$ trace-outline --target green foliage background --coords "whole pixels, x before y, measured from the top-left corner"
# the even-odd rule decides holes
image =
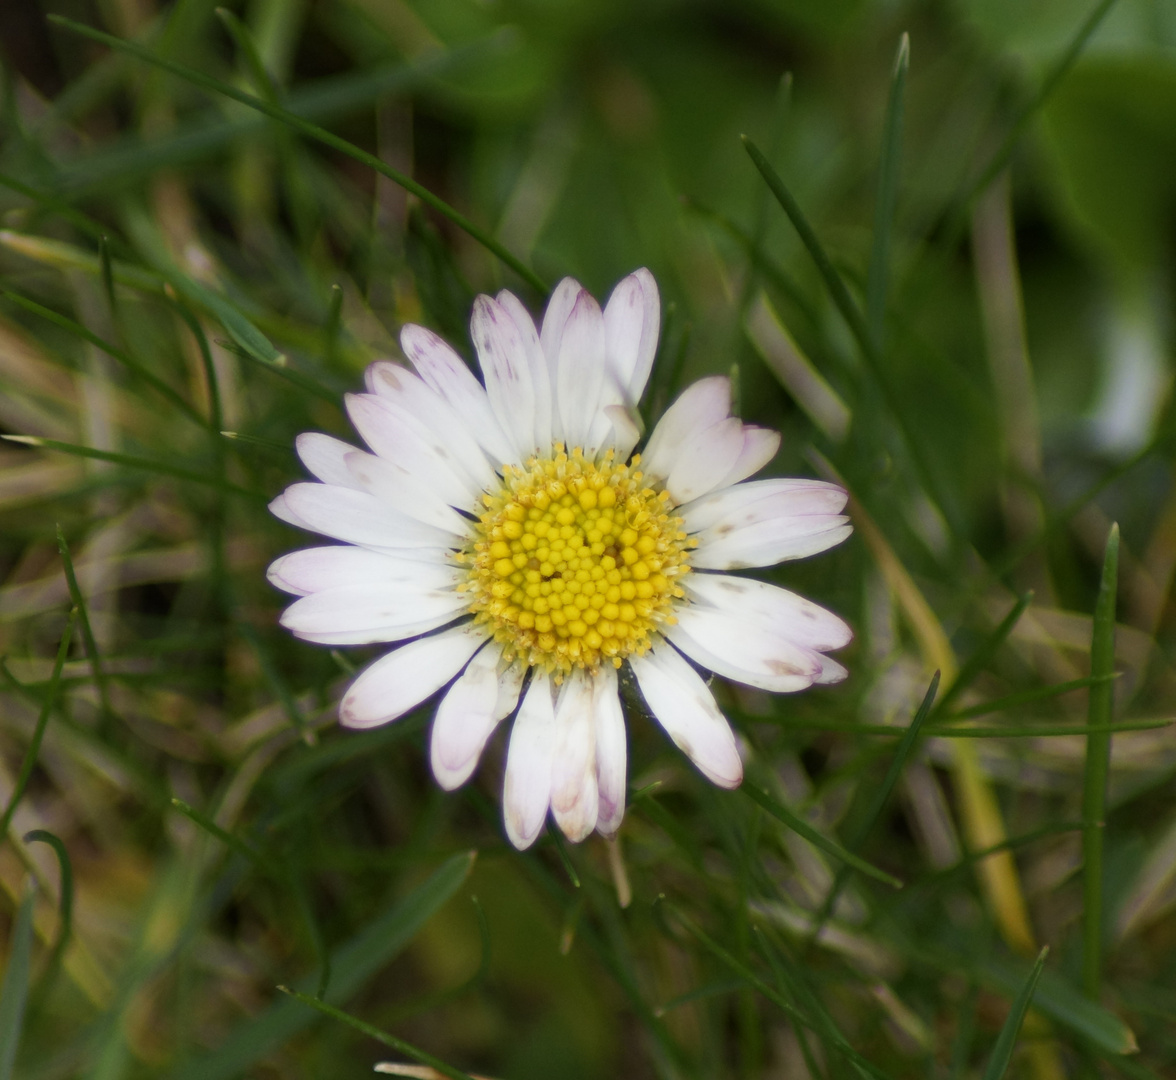
[[[1171,0],[829,0],[250,0],[219,16],[211,0],[15,0],[0,6],[0,430],[0,553],[0,796],[9,833],[0,839],[0,1080],[353,1077],[424,1051],[443,1075],[543,1078],[1176,1077],[1176,828],[1172,577],[1176,564],[1170,373],[1176,141],[1176,4]],[[771,574],[854,624],[846,684],[783,699],[715,682],[747,752],[745,791],[719,792],[694,773],[629,694],[631,807],[618,846],[509,848],[499,822],[504,731],[467,789],[443,795],[426,770],[429,708],[368,734],[337,731],[334,705],[365,650],[331,653],[282,633],[265,565],[306,540],[267,515],[266,500],[301,475],[291,442],[304,429],[350,435],[339,402],[409,320],[433,326],[466,353],[473,295],[507,286],[540,312],[544,287],[571,273],[600,296],[641,264],[656,274],[665,303],[662,345],[645,408],[649,421],[695,376],[736,370],[741,415],[784,433],[774,474],[839,476],[854,495],[855,536],[838,550]],[[160,65],[189,68],[342,138],[432,193],[424,201],[335,146]],[[154,63],[50,20],[57,15],[138,44]],[[816,237],[807,244],[778,199],[791,196]],[[937,704],[917,712],[938,669]],[[876,872],[846,871],[847,849]]]

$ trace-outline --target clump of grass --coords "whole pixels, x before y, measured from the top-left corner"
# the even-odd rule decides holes
[[[1169,407],[1135,399],[1136,442],[1107,441],[1082,413],[1107,414],[1098,333],[1154,342],[1164,323],[1141,286],[1169,255],[1154,191],[1156,250],[1130,232],[1098,116],[1150,107],[1151,42],[1121,22],[1115,40],[1144,74],[1133,82],[1099,52],[1111,1],[1003,34],[975,3],[932,14],[917,5],[865,5],[840,17],[802,4],[606,9],[586,0],[543,11],[511,5],[269,1],[218,13],[196,0],[156,8],[117,1],[60,19],[53,5],[26,5],[8,27],[0,143],[0,692],[1,1080],[358,1076],[395,1052],[400,1075],[528,1077],[1168,1076],[1176,1064],[1176,836],[1170,592],[1176,557]],[[630,727],[630,808],[616,846],[546,839],[521,856],[505,843],[499,819],[501,736],[470,786],[439,793],[422,763],[429,708],[364,734],[336,730],[336,702],[365,650],[329,653],[281,632],[264,566],[299,542],[265,504],[299,473],[291,441],[302,430],[347,431],[340,400],[410,320],[463,340],[473,293],[511,287],[536,309],[559,276],[571,272],[598,293],[639,264],[652,267],[666,298],[663,340],[645,406],[648,421],[696,374],[737,371],[744,415],[785,433],[776,471],[836,478],[851,490],[856,538],[822,560],[779,568],[775,579],[841,612],[857,629],[847,684],[788,699],[715,683],[744,743],[748,778],[741,793],[712,790],[639,718]],[[1137,170],[1167,168],[1162,137],[1133,143]]]

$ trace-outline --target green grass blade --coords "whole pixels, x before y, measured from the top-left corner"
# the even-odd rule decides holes
[[[266,101],[272,104],[278,104],[280,97],[279,90],[266,68],[250,31],[237,17],[233,12],[223,7],[217,7],[215,13],[230,35],[256,89]]]
[[[432,1069],[451,1080],[474,1080],[470,1075],[452,1067],[424,1051],[341,1010],[300,992],[286,987],[278,987],[280,991],[288,995],[294,1000],[327,1016],[348,1025],[372,1039]]]
[[[964,690],[968,687],[985,668],[1012,631],[1033,599],[1033,591],[1028,591],[1021,596],[998,626],[967,659],[960,668],[955,678],[939,702],[935,711],[937,717],[941,716]]]
[[[1117,0],[1099,0],[1099,2],[1079,27],[1063,52],[1050,67],[1033,97],[1019,111],[1006,137],[986,167],[957,204],[957,214],[961,229],[973,201],[983,192],[1008,164],[1025,129],[1081,55],[1094,32]]]
[[[272,870],[264,857],[252,847],[238,837],[219,826],[214,821],[179,798],[172,798],[169,803],[182,814],[231,850],[245,857],[249,862],[263,870]]]
[[[573,887],[577,889],[581,889],[581,882],[570,856],[560,830],[557,828],[548,830],[548,835],[551,839],[566,873]]]
[[[455,209],[414,180],[346,140],[277,105],[265,101],[194,69],[162,57],[143,47],[60,16],[52,15],[48,19],[55,24],[156,66],[208,91],[231,98],[272,118],[362,163],[408,191],[451,221],[489,251],[545,298],[549,289],[540,278],[496,240]]]
[[[876,790],[867,809],[846,840],[848,848],[855,851],[864,843],[878,822],[927,718],[931,712],[940,680],[940,672],[936,671],[933,676],[923,700],[895,750],[889,766],[881,784]],[[849,868],[843,864],[838,871],[813,922],[807,942],[815,941],[834,908],[837,900],[849,877]]]
[[[893,71],[885,121],[881,163],[876,200],[873,238],[867,283],[866,319],[869,332],[876,347],[881,351],[884,343],[886,303],[890,261],[891,236],[896,203],[901,152],[905,84],[910,54],[909,37],[905,32],[901,39]]]
[[[284,364],[284,357],[256,326],[223,297],[174,269],[160,268],[159,272],[175,289],[180,295],[207,311],[221,323],[234,341],[253,358],[268,364]]]
[[[1052,1020],[1084,1038],[1101,1051],[1115,1055],[1131,1054],[1139,1049],[1132,1029],[1103,1007],[1085,997],[1070,983],[1054,972],[1043,972],[1037,988],[1034,1001],[1034,1008]],[[978,973],[985,982],[1010,995],[1015,994],[1023,982],[1023,975],[1011,962],[993,960],[984,965]]]
[[[7,837],[12,818],[26,788],[36,762],[45,730],[57,698],[61,674],[69,649],[74,619],[80,610],[75,606],[68,617],[61,639],[48,685],[44,691],[40,712],[15,784],[0,822],[0,839]],[[96,658],[96,649],[91,655]],[[76,586],[76,580],[71,588]]]
[[[1083,990],[1089,998],[1096,1000],[1100,994],[1104,871],[1103,859],[1107,789],[1111,750],[1111,736],[1108,730],[1088,733],[1083,788],[1083,898]],[[1110,725],[1113,712],[1113,684],[1110,680],[1114,669],[1115,623],[1119,544],[1119,526],[1112,525],[1106,544],[1103,568],[1093,621],[1091,652],[1091,674],[1103,680],[1090,687],[1088,718],[1092,728]]]
[[[928,726],[925,731],[926,736],[939,738],[1006,738],[1055,737],[1067,735],[1080,735],[1109,734],[1120,732],[1153,730],[1170,726],[1176,722],[1172,717],[1154,720],[1139,720],[1097,725],[1083,724],[1046,724],[1023,727],[1010,725],[987,727],[951,726]]]
[[[200,426],[207,427],[208,423],[191,404],[169,385],[153,373],[143,364],[129,354],[101,338],[77,322],[6,288],[0,288],[0,294],[16,305],[46,320],[95,346],[120,363],[137,378],[145,383]],[[104,258],[102,263],[104,278],[109,268],[109,258]]]
[[[76,456],[111,462],[128,468],[155,473],[211,487],[253,500],[268,501],[267,496],[260,492],[255,492],[204,474],[171,465],[165,462],[107,451],[37,436],[0,435],[5,440],[35,447],[55,450]]]
[[[49,844],[53,849],[58,860],[60,875],[59,932],[38,987],[38,998],[55,976],[72,932],[72,917],[74,893],[72,866],[66,847],[61,839],[47,830],[37,829],[29,832],[23,838],[25,843],[41,842]]]
[[[454,895],[466,879],[473,864],[473,852],[452,857],[407,896],[392,905],[345,944],[331,953],[331,983],[326,997],[331,1003],[344,1002],[360,989],[367,980],[403,950],[430,917]],[[315,1015],[303,1008],[299,1000],[278,1000],[257,1016],[238,1025],[215,1050],[174,1070],[170,1080],[234,1080],[258,1061],[274,1051],[312,1023]],[[319,977],[317,973],[299,982],[297,989],[308,1004]]]
[[[1000,1080],[1004,1076],[1009,1064],[1026,1014],[1032,1000],[1049,952],[1049,946],[1042,948],[1032,969],[1015,999],[995,1044],[983,1080]]]
[[[1010,710],[1024,705],[1051,699],[1076,690],[1091,687],[1100,682],[1109,681],[1117,677],[1112,675],[1109,680],[1102,677],[1087,676],[1076,679],[1018,692],[962,709],[945,716],[937,715],[935,723],[967,719]]]
[[[902,888],[900,880],[881,870],[830,840],[772,797],[765,791],[746,781],[740,789],[743,793],[773,816],[821,850],[865,875],[895,888]]]
[[[743,136],[744,146],[756,167],[785,212],[813,261],[832,299],[872,366],[877,367],[877,356],[872,337],[862,313],[791,192],[760,150],[751,140]]]
[[[33,923],[35,889],[30,879],[16,917],[3,982],[0,986],[0,1080],[11,1080],[23,1023],[23,1018],[29,990],[29,975],[34,928]]]

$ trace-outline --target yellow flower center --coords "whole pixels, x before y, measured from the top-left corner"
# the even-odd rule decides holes
[[[557,443],[550,458],[533,458],[523,467],[505,466],[501,489],[483,496],[484,508],[469,545],[456,558],[470,569],[468,578],[459,588],[471,594],[470,610],[479,622],[488,624],[495,639],[504,645],[504,655],[547,670],[558,679],[578,666],[594,671],[604,658],[619,667],[624,656],[644,653],[658,624],[673,624],[672,604],[684,594],[677,580],[689,571],[688,551],[697,544],[685,533],[682,520],[668,508],[669,495],[643,484],[638,455],[628,464],[615,464],[611,450],[599,463],[587,462],[578,447],[569,454]]]

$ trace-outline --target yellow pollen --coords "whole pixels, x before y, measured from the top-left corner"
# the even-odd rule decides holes
[[[619,667],[625,656],[644,653],[657,626],[675,622],[671,609],[685,594],[678,581],[689,571],[689,552],[696,544],[669,506],[669,494],[644,484],[637,455],[627,464],[615,464],[611,450],[596,464],[585,459],[579,447],[568,453],[557,443],[550,458],[531,458],[524,467],[505,466],[501,489],[483,497],[483,508],[470,543],[455,557],[468,571],[468,579],[459,587],[469,596],[476,621],[487,624],[507,657],[547,670],[559,681],[576,667],[595,671],[604,661]]]

